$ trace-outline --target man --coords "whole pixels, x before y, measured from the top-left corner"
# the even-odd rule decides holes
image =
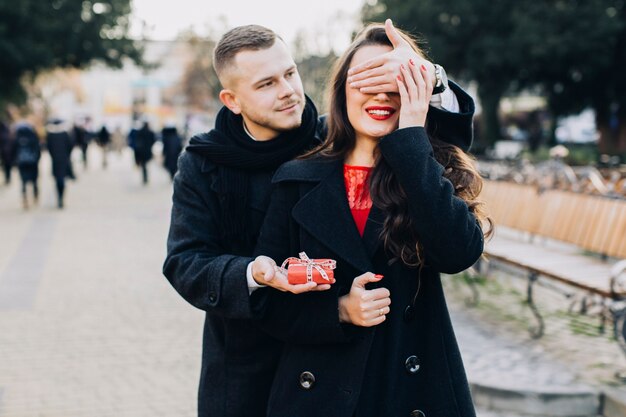
[[[269,285],[283,291],[299,292],[328,289],[314,284],[289,285],[280,274],[274,275],[274,261],[261,256],[255,261],[251,256],[269,201],[272,174],[280,165],[320,143],[323,129],[313,103],[305,97],[296,66],[284,42],[269,29],[252,25],[235,28],[224,35],[214,50],[214,66],[223,88],[219,98],[225,106],[218,112],[215,129],[191,139],[190,145],[180,158],[174,185],[172,217],[164,273],[173,286],[188,302],[207,312],[204,330],[203,356],[199,395],[199,417],[231,416],[260,417],[265,415],[267,399],[281,347],[280,343],[260,331],[254,324],[255,311],[251,307],[249,296],[258,286]],[[461,105],[466,113],[452,113],[434,109],[431,125],[440,129],[440,137],[471,135],[472,100],[458,89],[465,101]],[[376,73],[398,65],[394,60],[409,61],[400,56],[407,53],[397,36],[399,52],[361,69]],[[386,83],[395,84],[395,73],[389,72],[368,81],[357,73],[352,81],[362,83],[359,87],[378,88]]]
[[[63,209],[64,205],[65,177],[68,176],[70,163],[70,155],[73,145],[66,126],[61,119],[52,118],[46,126],[46,145],[52,161],[52,173],[55,179],[55,183],[57,192],[57,205],[59,209]]]

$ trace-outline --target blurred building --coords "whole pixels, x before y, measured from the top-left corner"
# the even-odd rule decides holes
[[[114,69],[98,64],[82,71],[72,70],[57,71],[40,78],[37,82],[39,86],[39,98],[48,115],[54,115],[69,120],[83,120],[88,117],[93,127],[105,125],[111,130],[120,129],[125,132],[129,129],[135,119],[148,120],[154,128],[159,128],[168,123],[174,123],[181,129],[190,128],[191,132],[204,130],[212,124],[212,115],[194,113],[186,107],[186,98],[180,85],[186,68],[194,58],[192,49],[187,41],[148,41],[145,45],[145,62],[149,64],[149,69],[143,69],[129,62],[121,69]]]

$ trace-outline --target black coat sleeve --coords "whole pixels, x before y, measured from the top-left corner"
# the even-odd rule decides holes
[[[418,238],[424,249],[426,264],[441,272],[450,273],[457,273],[473,265],[483,252],[483,234],[479,223],[466,204],[461,198],[455,196],[453,184],[443,176],[444,167],[435,160],[432,147],[424,129],[419,127],[412,127],[397,130],[380,141],[380,149],[383,157],[390,166],[407,195],[409,212],[413,222]]]
[[[265,332],[282,341],[300,344],[321,344],[350,342],[358,331],[352,325],[340,323],[338,313],[339,285],[334,285],[328,290],[295,294],[279,291],[269,287],[256,290],[252,295],[252,303],[260,313],[257,317],[257,323]],[[279,264],[290,256],[296,256],[302,249],[299,243],[299,232],[298,227],[291,217],[291,212],[298,199],[298,184],[289,182],[280,182],[275,186],[256,249],[255,254],[269,256]]]
[[[475,110],[475,105],[473,99],[458,85],[451,81],[449,83],[450,88],[455,95],[459,104],[459,112],[452,112],[430,106],[427,117],[427,130],[430,136],[455,145],[466,151],[468,150],[472,142],[473,136],[473,118]]]
[[[201,171],[202,160],[199,156],[184,152],[179,161],[179,170],[174,181],[173,203],[170,228],[167,243],[167,255],[163,268],[163,273],[180,295],[197,308],[229,318],[238,319],[248,319],[252,317],[249,294],[246,277],[247,266],[254,258],[237,256],[227,253],[219,241],[219,209],[217,197],[210,188],[210,175]]]

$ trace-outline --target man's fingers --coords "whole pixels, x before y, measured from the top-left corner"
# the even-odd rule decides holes
[[[376,76],[374,77],[368,78],[363,80],[354,82],[349,84],[350,88],[355,88],[360,89],[360,88],[372,86],[384,84],[388,82],[388,80],[392,77],[384,76]]]
[[[314,282],[307,282],[309,283],[301,284],[290,284],[285,288],[286,290],[295,294],[299,294],[310,291],[316,288],[317,284]]]
[[[353,76],[363,71],[379,67],[385,63],[385,59],[383,55],[381,55],[349,69],[348,74],[349,76]]]
[[[327,290],[331,288],[331,285],[329,284],[319,284],[310,291],[323,291]]]
[[[354,88],[359,88],[355,86],[353,84],[354,82],[366,80],[371,77],[379,77],[385,74],[385,69],[381,67],[377,67],[372,69],[368,69],[358,73],[352,76],[348,77],[347,82],[350,86]]]
[[[363,87],[359,89],[361,93],[366,94],[377,94],[382,92],[387,93],[398,93],[398,84],[396,83],[391,84],[389,83],[379,85],[370,87]]]
[[[386,19],[385,24],[385,29],[387,36],[392,44],[394,49],[401,45],[408,45],[408,42],[403,38],[402,38],[400,34],[393,25],[391,19]]]
[[[269,282],[273,280],[275,276],[276,272],[274,268],[275,267],[267,267],[261,272],[263,273],[263,277],[265,282]]]

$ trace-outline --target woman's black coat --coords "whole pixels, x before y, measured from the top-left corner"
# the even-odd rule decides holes
[[[424,250],[425,267],[420,272],[397,263],[390,265],[379,238],[383,213],[373,206],[362,239],[358,233],[347,202],[343,176],[343,161],[322,159],[293,161],[284,165],[273,178],[276,185],[256,251],[280,261],[303,250],[312,258],[332,258],[337,260],[336,282],[329,291],[294,295],[269,289],[259,290],[253,294],[253,301],[266,312],[260,326],[286,343],[276,372],[268,406],[268,417],[318,416],[333,417],[399,417],[420,416],[418,409],[428,417],[466,417],[475,415],[461,358],[449,317],[438,272],[455,273],[470,267],[480,256],[483,248],[483,235],[479,224],[463,200],[454,196],[453,186],[443,175],[443,167],[435,161],[424,128],[407,128],[396,131],[381,140],[380,149],[406,193],[411,217]],[[348,292],[354,278],[367,271],[385,275],[379,285],[388,288],[391,294],[391,310],[384,323],[371,329],[338,323],[338,298]]]

